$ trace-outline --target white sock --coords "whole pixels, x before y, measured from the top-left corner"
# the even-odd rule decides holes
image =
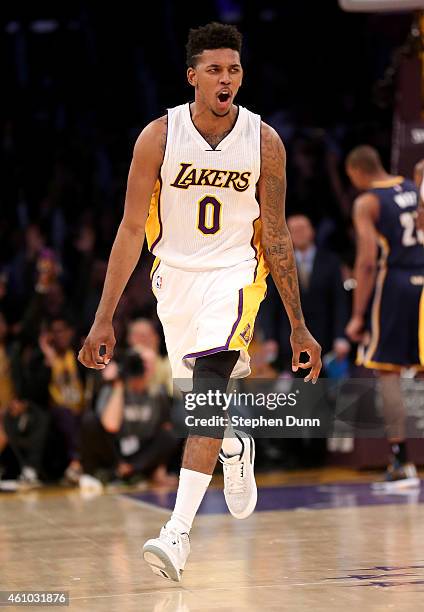
[[[174,510],[171,517],[166,526],[175,529],[181,533],[189,533],[195,516],[211,480],[212,476],[207,474],[183,468],[181,468],[180,473],[178,490]]]
[[[243,446],[240,440],[236,435],[231,425],[226,428],[221,448],[223,452],[227,457],[231,457],[236,455],[240,455],[243,449]]]

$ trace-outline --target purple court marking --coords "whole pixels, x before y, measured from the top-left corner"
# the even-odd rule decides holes
[[[343,586],[350,587],[365,587],[369,586],[383,588],[392,587],[419,586],[424,585],[424,580],[399,581],[376,581],[372,580],[371,582],[366,583],[345,585]]]
[[[424,489],[412,490],[407,493],[397,494],[382,494],[373,492],[369,483],[335,483],[337,484],[296,486],[263,487],[258,489],[258,500],[256,511],[289,510],[311,510],[344,507],[366,506],[392,504],[399,504],[424,503]],[[126,495],[134,499],[149,503],[160,508],[172,510],[175,502],[176,492],[151,492],[130,493]],[[209,489],[199,509],[199,514],[215,514],[228,513],[222,490]]]
[[[350,574],[345,576],[327,578],[327,580],[335,581],[336,580],[344,580],[342,581],[351,580],[356,580],[360,581],[369,580],[373,580],[379,578],[387,578],[388,574]],[[391,578],[416,576],[418,574],[412,573],[397,573],[395,574],[389,574],[389,577]]]
[[[396,566],[374,566],[367,568],[359,568],[359,570],[354,570],[357,571],[368,571],[379,570],[387,572],[402,570],[419,569],[424,569],[424,564],[414,564],[416,565]]]
[[[399,573],[399,570],[412,570],[424,568],[423,563],[403,566],[375,566],[367,568],[361,568],[363,573],[349,573],[346,575],[334,577],[334,576],[327,578],[324,580],[348,582],[343,586],[359,586],[359,582],[369,581],[365,586],[392,586],[399,585],[403,586],[409,584],[418,584],[421,582],[416,580],[412,581],[399,581],[393,582],[394,578],[414,577],[420,579],[420,573],[412,572],[406,572]],[[380,570],[379,573],[375,573],[375,570]],[[376,580],[381,578],[385,580]]]

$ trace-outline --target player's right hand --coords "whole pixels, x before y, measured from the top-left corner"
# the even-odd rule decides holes
[[[357,343],[362,342],[364,333],[364,318],[359,315],[353,315],[345,328],[345,332],[348,338],[352,341]]]
[[[99,370],[104,369],[111,359],[113,355],[114,347],[116,342],[112,323],[99,322],[95,322],[92,327],[78,355],[78,360],[86,367]],[[100,356],[100,348],[105,346],[104,353]]]

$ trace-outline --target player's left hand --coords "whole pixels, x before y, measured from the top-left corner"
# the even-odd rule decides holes
[[[364,334],[364,318],[359,315],[354,315],[350,320],[347,325],[345,329],[346,335],[354,342],[358,343],[362,341]]]
[[[321,347],[311,334],[305,325],[293,328],[290,338],[293,353],[292,360],[292,369],[295,373],[299,369],[310,369],[310,371],[304,379],[305,383],[311,380],[314,385],[316,383],[320,373],[322,365],[321,358]],[[305,352],[308,354],[309,358],[308,362],[302,363],[299,361],[301,352]]]

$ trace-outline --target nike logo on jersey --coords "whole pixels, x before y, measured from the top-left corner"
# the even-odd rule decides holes
[[[232,188],[238,192],[242,192],[248,189],[249,185],[249,179],[252,173],[247,171],[241,173],[236,171],[232,171],[212,169],[198,169],[193,167],[192,163],[180,163],[180,169],[174,181],[171,186],[182,189],[187,189],[191,186],[206,186],[222,188]]]

